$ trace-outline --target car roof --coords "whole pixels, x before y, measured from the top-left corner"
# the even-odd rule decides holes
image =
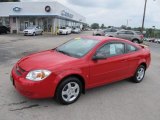
[[[80,38],[88,39],[97,40],[103,42],[112,41],[116,41],[128,43],[132,44],[132,42],[131,41],[119,38],[112,37],[98,36],[81,36]]]

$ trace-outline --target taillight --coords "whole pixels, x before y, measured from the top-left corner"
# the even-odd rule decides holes
[[[143,39],[145,37],[142,35],[140,35],[140,38]]]

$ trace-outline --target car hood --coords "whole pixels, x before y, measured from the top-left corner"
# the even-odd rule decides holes
[[[45,51],[30,55],[21,59],[18,63],[18,67],[19,66],[26,71],[28,71],[38,69],[47,69],[49,70],[55,68],[57,66],[62,65],[66,63],[67,64],[76,60],[77,60],[77,58],[71,57],[58,52],[54,50],[47,50],[49,51]]]
[[[23,31],[33,31],[35,29],[26,29]]]

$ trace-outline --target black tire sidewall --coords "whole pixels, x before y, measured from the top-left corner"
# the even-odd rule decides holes
[[[74,77],[69,77],[65,79],[58,85],[56,92],[56,98],[59,103],[62,104],[66,105],[71,104],[77,101],[80,96],[82,92],[82,84],[78,78]],[[79,94],[76,99],[70,102],[65,102],[67,101],[63,100],[62,95],[62,90],[66,84],[70,83],[68,82],[76,82],[79,86],[80,90]]]
[[[33,36],[36,36],[36,33],[34,31]]]
[[[133,77],[133,82],[138,83],[142,82],[145,76],[145,74],[146,68],[142,65],[140,65],[137,69],[134,76]],[[143,68],[144,70],[144,75],[142,79],[140,80],[137,79],[137,74],[139,73],[137,73],[140,68]]]

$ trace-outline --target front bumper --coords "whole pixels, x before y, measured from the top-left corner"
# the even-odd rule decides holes
[[[59,31],[58,34],[63,35],[67,33],[66,31]]]
[[[56,88],[54,85],[54,78],[51,77],[51,75],[47,78],[44,80],[37,82],[32,81],[25,79],[24,75],[21,76],[17,74],[16,70],[15,72],[15,66],[12,70],[11,75],[11,80],[17,91],[22,94],[22,95],[27,97],[30,98],[38,99],[39,98],[50,98],[54,96],[54,92]]]
[[[24,35],[33,35],[33,33],[31,32],[24,32]]]

